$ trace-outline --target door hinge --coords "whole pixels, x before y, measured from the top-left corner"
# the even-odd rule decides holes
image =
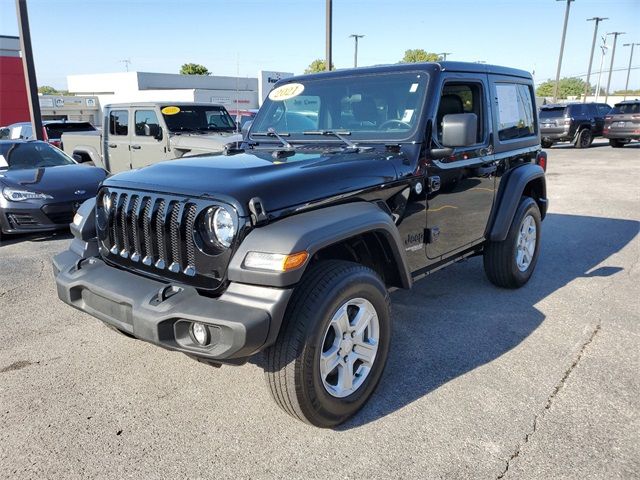
[[[438,239],[439,237],[440,231],[438,227],[431,227],[433,228],[429,228],[425,229],[425,235],[424,237],[427,244],[431,244],[435,243]]]

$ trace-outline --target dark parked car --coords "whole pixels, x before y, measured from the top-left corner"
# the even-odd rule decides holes
[[[615,105],[611,111],[605,118],[604,137],[609,139],[610,145],[615,148],[619,148],[633,140],[640,140],[640,100],[636,99],[621,102]]]
[[[97,130],[90,122],[73,121],[51,120],[43,122],[43,139],[58,148],[62,149],[62,134],[70,132],[88,132]],[[8,126],[11,132],[10,137],[14,139],[23,139],[27,140],[34,139],[33,129],[30,122],[20,122]]]
[[[578,103],[563,105],[545,105],[540,108],[539,115],[541,140],[543,148],[549,148],[556,142],[572,142],[576,148],[586,148],[590,146],[594,138],[602,135],[605,115],[612,109],[609,105],[602,103]]]
[[[103,169],[78,164],[60,150],[43,141],[0,140],[0,238],[4,234],[25,232],[48,231],[64,228],[68,228],[79,205],[87,199],[95,196],[99,184],[107,175]]]
[[[276,402],[291,416],[325,428],[343,422],[365,404],[381,378],[391,344],[390,288],[411,288],[413,282],[463,258],[482,254],[488,280],[503,288],[521,288],[533,274],[539,254],[542,221],[547,210],[545,174],[546,154],[541,150],[532,77],[526,71],[470,63],[446,62],[381,66],[287,78],[276,85],[257,114],[242,149],[227,150],[225,155],[205,155],[155,164],[142,169],[120,173],[104,181],[97,196],[80,207],[70,248],[53,258],[58,296],[66,303],[91,314],[121,332],[215,365],[240,365],[261,351],[267,383]],[[117,368],[115,361],[104,368]]]

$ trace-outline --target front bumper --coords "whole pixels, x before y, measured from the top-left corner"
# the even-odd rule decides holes
[[[71,249],[54,257],[53,263],[58,295],[64,302],[97,318],[109,325],[137,338],[171,350],[176,350],[207,361],[223,363],[241,363],[253,354],[272,343],[277,335],[284,312],[292,290],[261,287],[232,283],[221,297],[213,298],[201,296],[195,288],[161,282],[137,275],[108,265],[97,257],[82,258],[79,248]],[[206,346],[199,346],[190,335],[190,322],[199,322],[205,324],[209,331],[210,343]]]
[[[0,228],[3,233],[19,233],[52,231],[69,227],[75,212],[85,199],[81,199],[73,202],[43,204],[45,205],[34,205],[29,202],[6,202],[6,205],[0,206]]]

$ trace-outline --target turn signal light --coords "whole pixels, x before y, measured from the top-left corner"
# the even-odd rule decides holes
[[[248,252],[243,263],[245,267],[251,269],[266,270],[278,272],[284,272],[296,269],[302,266],[307,260],[309,256],[308,252],[304,251],[291,254],[281,254],[261,252]]]
[[[539,152],[536,157],[536,162],[546,173],[547,163],[547,154],[544,152]]]

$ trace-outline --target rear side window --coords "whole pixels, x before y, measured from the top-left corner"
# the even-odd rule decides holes
[[[570,116],[586,115],[590,115],[590,111],[588,109],[586,105],[581,105],[574,104],[576,105],[570,105],[568,109]]]
[[[128,135],[128,111],[124,110],[115,110],[110,112],[109,117],[109,134],[119,136],[124,136]]]
[[[75,132],[96,131],[95,127],[88,122],[83,122],[79,123],[61,123],[47,124],[45,127],[49,139],[60,139],[63,133],[68,132]]]
[[[563,107],[559,107],[557,108],[544,108],[540,110],[540,118],[559,118],[564,117],[565,113],[565,108]]]
[[[605,104],[599,104],[597,105],[598,113],[599,115],[603,116],[609,113],[611,109],[611,108],[609,105]]]
[[[501,141],[523,138],[536,134],[536,128],[532,98],[530,89],[527,85],[506,83],[497,83],[496,89],[498,104],[498,136]]]

